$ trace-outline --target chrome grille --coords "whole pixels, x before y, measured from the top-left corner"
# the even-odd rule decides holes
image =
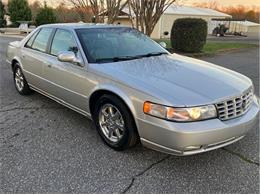
[[[220,120],[227,120],[238,117],[242,115],[246,112],[247,112],[251,105],[253,100],[253,90],[254,89],[250,88],[241,95],[233,98],[228,99],[217,104],[216,105],[218,113],[218,116]]]

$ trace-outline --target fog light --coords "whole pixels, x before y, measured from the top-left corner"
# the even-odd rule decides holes
[[[201,148],[203,146],[189,146],[184,149],[186,150],[197,150]]]

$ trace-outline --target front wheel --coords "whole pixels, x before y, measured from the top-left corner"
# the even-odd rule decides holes
[[[95,122],[98,131],[101,137],[106,144],[112,148],[116,150],[123,150],[134,146],[138,143],[139,139],[134,120],[129,110],[122,100],[112,95],[103,95],[97,102],[94,112],[93,118]]]
[[[32,90],[30,89],[28,84],[22,72],[22,70],[18,64],[16,64],[14,68],[14,70],[13,74],[15,86],[18,92],[22,95],[28,95],[32,93]]]

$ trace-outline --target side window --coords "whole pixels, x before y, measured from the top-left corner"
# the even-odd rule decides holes
[[[47,46],[48,45],[48,41],[51,35],[53,29],[51,28],[43,28],[38,34],[33,43],[32,48],[39,51],[46,52]]]
[[[73,51],[77,56],[78,50],[77,45],[75,41],[72,33],[66,30],[58,29],[56,32],[54,37],[53,40],[51,48],[51,54],[57,56],[59,52],[66,51]]]
[[[30,48],[32,47],[33,42],[39,31],[39,30],[35,32],[30,38],[25,45],[25,47]]]

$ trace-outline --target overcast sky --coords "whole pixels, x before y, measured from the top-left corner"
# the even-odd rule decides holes
[[[249,6],[253,5],[260,6],[260,0],[217,0],[217,1],[220,6],[235,5],[240,5],[238,4]],[[209,2],[213,0],[179,0],[185,5],[192,5],[192,3],[197,2]],[[67,0],[46,0],[49,5],[54,5],[54,6],[60,3],[60,2],[64,2]],[[44,2],[44,0],[39,0],[40,2]],[[35,0],[30,0],[28,1],[32,2]],[[7,2],[9,0],[2,0]]]
[[[240,5],[238,4],[250,6],[253,5],[260,6],[260,0],[219,0],[215,1],[221,6],[222,5]],[[210,0],[183,0],[184,4],[186,2],[188,4],[196,2],[210,2]]]

